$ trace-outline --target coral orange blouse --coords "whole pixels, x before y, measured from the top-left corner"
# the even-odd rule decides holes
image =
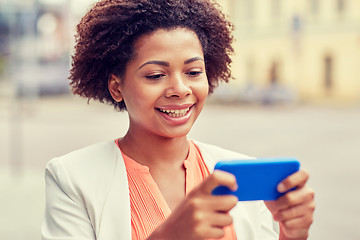
[[[131,232],[133,240],[142,240],[147,238],[171,213],[170,209],[160,191],[156,183],[152,177],[147,166],[141,165],[134,160],[122,153],[126,168],[128,180],[129,188],[131,211]],[[189,153],[187,158],[184,162],[184,166],[186,170],[185,190],[187,194],[210,174],[204,162],[200,153],[195,144],[191,141],[189,141]],[[221,239],[226,240],[236,240],[235,228],[231,225],[225,228],[225,236]],[[115,142],[119,147],[118,141]]]

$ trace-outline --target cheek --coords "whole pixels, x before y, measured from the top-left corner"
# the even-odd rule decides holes
[[[202,83],[202,84],[198,86],[197,91],[198,99],[201,100],[205,100],[207,97],[209,93],[209,86],[207,80]]]
[[[155,89],[151,88],[136,88],[125,96],[124,98],[129,114],[132,114],[133,116],[137,115],[141,115],[145,113],[154,109],[154,106],[159,96],[159,92]]]

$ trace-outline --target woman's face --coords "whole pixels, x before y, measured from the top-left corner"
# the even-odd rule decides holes
[[[197,36],[193,31],[182,28],[167,30],[161,29],[140,38],[135,44],[135,57],[128,63],[124,77],[120,79],[118,88],[126,105],[130,120],[129,134],[153,134],[168,138],[172,138],[185,136],[190,130],[201,111],[207,97],[209,88],[205,68],[204,56],[200,42]]]

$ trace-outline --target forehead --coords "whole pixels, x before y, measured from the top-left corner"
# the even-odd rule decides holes
[[[142,36],[135,42],[134,46],[134,50],[135,56],[144,55],[154,56],[158,55],[162,55],[165,53],[175,52],[179,52],[193,54],[203,55],[203,50],[199,39],[196,33],[190,29],[184,28],[175,28],[173,29],[159,29],[152,32],[148,34]]]

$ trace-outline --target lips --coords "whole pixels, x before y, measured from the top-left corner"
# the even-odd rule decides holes
[[[178,105],[164,106],[157,108],[156,108],[159,112],[162,117],[169,123],[172,125],[184,124],[185,123],[189,120],[192,114],[191,114],[194,104],[184,104],[182,105]]]
[[[180,117],[184,116],[189,112],[190,108],[191,107],[188,107],[184,109],[167,109],[169,110],[162,109],[158,109],[159,111],[167,114],[171,117]]]

